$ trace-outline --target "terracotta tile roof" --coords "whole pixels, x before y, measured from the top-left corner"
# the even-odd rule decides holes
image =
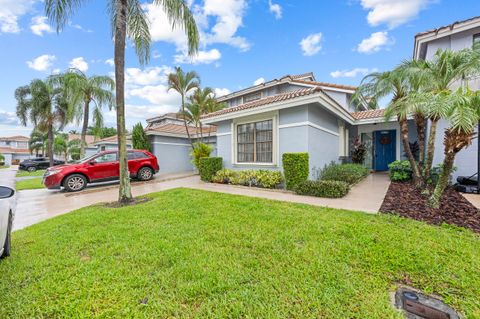
[[[319,87],[314,87],[312,88],[305,88],[293,91],[265,97],[261,99],[246,103],[233,107],[226,108],[213,113],[207,114],[202,117],[203,119],[210,118],[216,116],[239,111],[253,108],[273,103],[282,101],[313,94],[323,90]]]
[[[425,35],[432,33],[437,33],[442,30],[448,28],[451,30],[456,26],[456,25],[466,23],[475,20],[480,19],[480,16],[476,16],[465,20],[457,21],[451,24],[433,29],[422,32],[416,34],[415,37],[417,37]]]
[[[94,143],[96,141],[96,137],[93,135],[86,135],[86,141],[87,145]],[[80,140],[81,138],[81,134],[69,134],[68,137],[68,141],[76,140],[76,139]]]
[[[4,154],[2,153],[9,154],[30,154],[30,150],[28,149],[19,149],[7,147],[0,147],[0,154]]]
[[[29,141],[29,137],[23,136],[12,136],[8,137],[0,137],[0,141]]]
[[[314,78],[313,72],[309,72],[307,73],[295,75],[288,75],[284,77],[289,77],[295,80],[298,79],[307,78],[305,77],[310,77]]]
[[[152,132],[169,134],[180,135],[187,137],[186,131],[184,125],[168,123],[169,124],[163,124],[150,127],[147,131],[152,131]],[[203,134],[214,133],[215,133],[217,129],[216,126],[212,126],[208,127],[203,127],[202,130]],[[189,133],[194,136],[200,134],[200,129],[197,130],[195,127],[189,126],[188,129]]]
[[[365,111],[353,112],[350,114],[357,120],[361,120],[368,119],[379,118],[384,117],[385,110],[383,109],[379,109],[375,110],[369,110]]]
[[[324,82],[308,81],[298,80],[294,80],[293,82],[305,84],[317,85],[323,87],[328,87],[332,88],[348,90],[354,91],[358,88],[356,86],[352,86],[336,84]]]
[[[93,143],[94,144],[101,144],[108,143],[117,144],[117,136],[115,135],[113,136],[101,139]],[[127,143],[131,143],[130,136],[127,136]]]

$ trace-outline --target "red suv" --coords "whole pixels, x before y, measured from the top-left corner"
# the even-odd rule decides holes
[[[81,160],[77,163],[56,166],[48,168],[45,173],[43,179],[43,184],[49,189],[58,189],[63,186],[66,191],[73,192],[82,190],[90,183],[101,182],[115,180],[119,178],[119,172],[118,151],[104,151],[87,158]],[[159,171],[159,167],[157,159],[154,155],[147,151],[143,150],[128,150],[127,154],[128,158],[128,166],[131,177],[144,181],[152,179],[154,174]]]

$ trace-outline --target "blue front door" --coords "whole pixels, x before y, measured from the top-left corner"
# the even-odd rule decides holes
[[[381,131],[375,131],[374,134],[375,145],[374,150],[374,170],[379,171],[384,171],[388,170],[388,164],[392,163],[396,158],[396,130],[383,130]]]

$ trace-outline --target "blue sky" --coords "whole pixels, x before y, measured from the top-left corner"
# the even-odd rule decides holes
[[[318,81],[357,85],[365,74],[374,70],[388,70],[404,59],[411,59],[414,34],[477,15],[480,11],[480,2],[476,0],[337,0],[333,1],[301,0],[189,0],[201,33],[201,46],[199,55],[193,60],[185,56],[185,39],[181,29],[172,31],[161,9],[146,1],[144,7],[149,17],[153,42],[151,63],[141,70],[131,45],[127,46],[126,66],[127,80],[127,123],[129,127],[146,118],[178,109],[179,98],[174,92],[167,92],[165,77],[177,64],[186,70],[195,70],[200,74],[203,85],[215,88],[219,94],[226,93],[287,74],[314,72]],[[114,51],[105,1],[87,1],[61,33],[57,34],[44,15],[42,0],[0,0],[0,65],[2,72],[0,79],[0,135],[28,134],[31,128],[19,126],[14,114],[16,102],[13,96],[15,89],[35,78],[44,78],[53,73],[63,71],[72,65],[90,74],[111,74],[113,68],[110,63]],[[105,110],[106,125],[114,126],[114,114]]]

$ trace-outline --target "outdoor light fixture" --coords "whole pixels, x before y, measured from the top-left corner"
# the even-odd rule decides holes
[[[412,288],[400,287],[395,294],[395,303],[396,307],[404,311],[406,318],[413,319],[459,319],[458,315],[455,311],[440,300],[423,294]]]

